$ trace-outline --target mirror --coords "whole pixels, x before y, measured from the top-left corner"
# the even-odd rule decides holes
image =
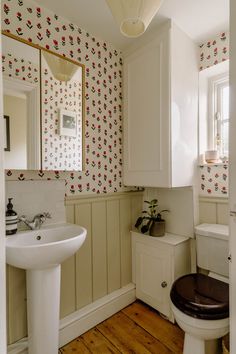
[[[37,46],[32,46],[27,43],[17,40],[11,35],[2,35],[2,44],[3,81],[4,103],[4,116],[6,116],[6,132],[5,144],[10,140],[10,148],[5,149],[5,169],[13,169],[79,171],[83,170],[83,143],[84,77],[84,66],[64,57],[46,50]]]
[[[3,81],[3,91],[4,115],[8,117],[8,129],[5,129],[5,136],[9,135],[10,144],[10,148],[5,151],[5,169],[40,169],[41,165],[40,160],[40,69],[40,54],[39,50],[8,37],[2,35],[2,59]]]

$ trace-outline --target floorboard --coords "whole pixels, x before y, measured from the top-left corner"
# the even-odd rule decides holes
[[[59,354],[73,354],[77,353],[84,354],[92,353],[97,354],[106,354],[110,353],[114,354],[118,353],[127,354],[182,354],[183,350],[183,345],[184,333],[178,326],[174,325],[160,316],[156,310],[139,301],[137,301],[132,304],[79,337],[59,350]]]

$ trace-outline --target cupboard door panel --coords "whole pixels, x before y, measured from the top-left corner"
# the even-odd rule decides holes
[[[168,249],[154,249],[153,247],[145,246],[141,243],[136,243],[136,296],[155,308],[166,316],[170,316],[169,302],[165,300],[168,298],[170,290],[171,284],[171,255]]]
[[[170,102],[169,88],[170,90],[169,75],[169,30],[150,43],[124,59],[124,95],[125,99],[124,104],[124,183],[127,185],[152,186],[157,185],[157,179],[159,186],[169,186],[171,182],[169,170],[170,164],[169,116]]]

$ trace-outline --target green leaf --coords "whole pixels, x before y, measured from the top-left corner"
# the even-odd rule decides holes
[[[158,200],[156,199],[154,199],[152,200],[151,201],[152,204],[157,204],[158,202]]]
[[[136,222],[135,225],[136,229],[137,228],[141,225],[143,221],[143,217],[139,217]]]
[[[164,212],[171,212],[169,210],[165,209],[159,212],[160,214]]]
[[[146,233],[148,230],[149,229],[148,225],[144,225],[141,227],[141,231],[142,233]]]

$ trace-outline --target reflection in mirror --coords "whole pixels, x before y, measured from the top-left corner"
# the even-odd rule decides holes
[[[45,50],[38,46],[31,45],[6,33],[2,37],[2,55],[4,98],[4,115],[9,117],[9,128],[11,145],[9,149],[5,150],[5,169],[14,169],[79,171],[83,170],[83,111],[84,89],[84,66],[64,57]]]
[[[39,169],[41,165],[40,160],[40,91],[39,50],[6,36],[2,36],[2,59],[3,81],[4,105],[4,115],[9,116],[9,129],[5,134],[9,133],[10,149],[5,151],[5,169]]]
[[[42,96],[42,129],[43,133],[42,146],[42,166],[44,170],[59,170],[82,171],[82,67],[64,58],[42,50],[41,53],[41,74]]]

